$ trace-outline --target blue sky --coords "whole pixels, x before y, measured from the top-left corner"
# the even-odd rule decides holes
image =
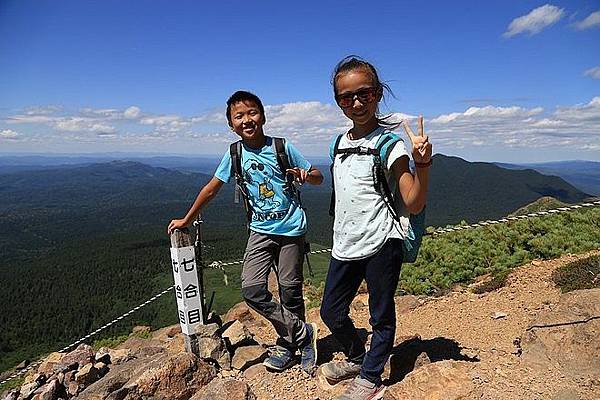
[[[138,152],[164,154],[221,154],[235,137],[228,129],[223,115],[225,99],[238,88],[258,93],[267,107],[266,133],[288,137],[307,155],[325,155],[330,136],[348,129],[348,122],[333,102],[329,80],[332,68],[344,55],[357,54],[373,62],[396,94],[381,109],[412,121],[419,113],[425,115],[425,125],[437,152],[481,161],[531,162],[571,159],[600,160],[600,3],[596,1],[442,1],[338,2],[224,1],[56,1],[0,0],[0,153],[65,153]]]

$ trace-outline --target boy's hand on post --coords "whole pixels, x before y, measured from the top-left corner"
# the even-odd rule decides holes
[[[402,123],[403,128],[409,137],[411,141],[412,145],[412,152],[413,160],[417,163],[428,163],[431,161],[432,151],[432,145],[428,140],[428,136],[424,134],[423,121],[423,116],[419,116],[418,123],[418,135],[415,135],[409,125],[404,120]]]
[[[303,184],[306,182],[309,171],[302,169],[298,167],[294,167],[286,170],[286,174],[291,174],[294,176],[295,180],[301,184]]]
[[[174,219],[169,223],[167,233],[170,235],[175,229],[179,229],[183,228],[187,226],[184,219]]]

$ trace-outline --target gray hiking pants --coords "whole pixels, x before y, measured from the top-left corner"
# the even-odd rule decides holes
[[[278,344],[291,349],[295,349],[305,341],[307,332],[305,326],[305,307],[302,293],[303,275],[304,236],[287,237],[287,236],[262,234],[251,231],[246,248],[241,279],[242,293],[245,303],[272,323],[279,337]],[[268,290],[268,278],[271,268],[275,268],[279,289],[279,295],[281,303],[275,302],[272,295]]]

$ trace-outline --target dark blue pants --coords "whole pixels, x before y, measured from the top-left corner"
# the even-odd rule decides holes
[[[394,344],[396,323],[394,297],[399,279],[402,257],[402,241],[398,239],[390,239],[384,245],[379,252],[369,258],[353,261],[341,261],[331,257],[320,314],[322,319],[332,333],[335,339],[340,342],[349,361],[362,364],[361,377],[377,384],[381,384],[381,375]],[[365,354],[365,348],[349,315],[349,308],[363,279],[365,279],[368,287],[369,297],[370,324],[373,331],[370,349]]]

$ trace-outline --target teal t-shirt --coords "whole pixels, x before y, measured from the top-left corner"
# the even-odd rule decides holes
[[[284,191],[285,178],[284,173],[280,170],[272,144],[272,137],[266,136],[265,145],[259,149],[254,149],[243,144],[242,147],[241,164],[252,210],[252,218],[249,229],[259,233],[289,236],[299,236],[305,234],[307,227],[306,215],[295,197]],[[311,165],[292,144],[286,141],[285,148],[291,167],[298,167],[309,171]],[[232,179],[231,157],[228,148],[216,170],[214,176],[223,182],[228,183]]]

